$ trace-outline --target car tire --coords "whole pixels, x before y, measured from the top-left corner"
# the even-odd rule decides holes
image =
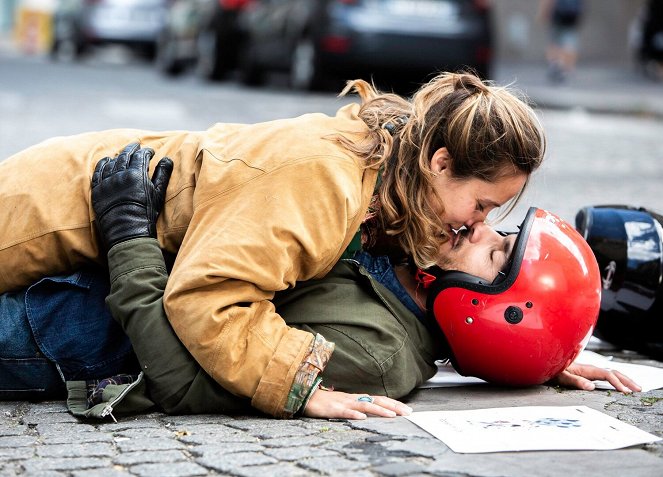
[[[290,68],[290,85],[292,89],[303,91],[309,91],[323,89],[325,81],[324,74],[318,58],[318,54],[313,41],[309,38],[300,38],[292,52]]]
[[[239,78],[240,82],[248,86],[261,86],[265,81],[265,70],[260,66],[255,58],[255,53],[250,45],[246,45],[241,51],[239,59]]]
[[[197,58],[195,66],[195,71],[197,76],[205,80],[218,80],[222,79],[228,75],[231,69],[228,54],[224,49],[222,40],[220,41],[218,33],[210,29],[200,31],[197,41]]]
[[[161,36],[157,42],[155,62],[158,70],[167,76],[179,76],[184,70],[184,64],[176,58],[175,51],[176,46],[172,40],[165,36]]]

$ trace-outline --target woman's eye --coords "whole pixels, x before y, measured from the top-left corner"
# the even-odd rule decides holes
[[[485,208],[481,203],[477,202],[476,206],[476,210],[480,211],[478,212],[483,212]]]

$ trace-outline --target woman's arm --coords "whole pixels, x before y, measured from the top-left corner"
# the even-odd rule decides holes
[[[146,379],[151,398],[167,413],[213,413],[247,411],[250,407],[249,400],[230,393],[218,384],[200,367],[180,341],[170,326],[163,308],[163,293],[169,276],[157,241],[151,233],[152,228],[149,223],[156,220],[163,198],[154,196],[166,193],[164,179],[150,181],[147,175],[147,167],[151,156],[132,148],[127,156],[120,155],[119,165],[113,160],[102,160],[95,174],[93,185],[93,207],[99,216],[113,209],[113,220],[103,222],[99,229],[105,242],[111,245],[108,257],[111,280],[111,291],[107,301],[113,315],[130,339]],[[390,398],[375,396],[374,403],[356,400],[359,395],[316,389],[310,397],[304,414],[311,417],[363,419],[367,413],[387,417],[411,412],[408,407]],[[134,207],[142,192],[130,191],[134,187],[144,188],[152,199],[144,208],[156,208],[146,214],[139,208],[128,212],[120,205],[128,203],[123,198],[123,194],[131,198],[129,207]],[[126,174],[121,173],[123,168],[134,169]],[[130,163],[134,153],[138,162]],[[155,189],[154,182],[162,186]]]

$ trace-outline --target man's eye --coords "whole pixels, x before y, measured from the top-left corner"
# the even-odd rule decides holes
[[[476,207],[476,208],[479,212],[483,212],[485,209],[485,208],[481,203],[477,202]]]

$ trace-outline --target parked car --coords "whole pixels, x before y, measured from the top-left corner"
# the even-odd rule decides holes
[[[212,80],[224,78],[228,72],[236,68],[238,63],[238,56],[243,40],[243,34],[238,25],[237,20],[239,13],[249,5],[252,0],[174,0],[171,5],[165,25],[159,37],[157,48],[157,65],[162,72],[168,75],[179,75],[190,65],[194,65],[196,73],[203,78]]]
[[[124,44],[136,49],[146,56],[153,56],[158,35],[162,28],[169,0],[59,0],[53,18],[53,39],[51,52],[57,59],[62,53],[76,58],[88,50],[90,46],[109,44]]]
[[[439,70],[454,70],[469,66],[483,77],[489,77],[492,48],[490,13],[490,0],[255,0],[241,17],[241,25],[246,31],[246,45],[240,64],[242,80],[248,84],[259,84],[264,80],[265,72],[279,70],[288,72],[291,86],[297,89],[315,89],[323,86],[327,79],[334,77],[354,78],[360,76],[367,78],[380,71],[387,75],[418,74],[428,75]]]

